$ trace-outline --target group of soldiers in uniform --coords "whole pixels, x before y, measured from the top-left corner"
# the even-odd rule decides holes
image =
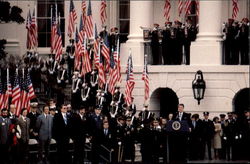
[[[189,65],[190,63],[190,50],[191,42],[195,40],[197,35],[198,31],[197,27],[193,25],[190,19],[187,19],[186,23],[183,23],[178,20],[175,20],[174,23],[170,22],[166,22],[164,27],[159,27],[159,24],[154,24],[154,28],[153,29],[142,27],[140,27],[146,31],[144,32],[149,32],[143,37],[147,36],[146,39],[151,39],[151,41],[150,46],[151,44],[152,57],[153,61],[152,62],[153,65],[157,65],[162,64],[162,58],[163,60],[163,64],[166,65],[177,65],[184,64]]]
[[[229,21],[228,22],[223,24],[223,33],[224,59],[224,64],[233,65],[237,65],[239,64],[244,65],[248,65],[249,63],[249,22],[248,18],[243,18],[240,22],[231,18],[227,20]]]

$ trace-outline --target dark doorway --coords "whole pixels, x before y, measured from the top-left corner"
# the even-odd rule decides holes
[[[168,88],[157,88],[153,93],[151,97],[151,102],[156,105],[153,105],[159,109],[159,113],[160,117],[167,117],[169,113],[173,113],[177,112],[177,107],[179,102],[178,98],[176,94],[172,89]]]
[[[244,115],[244,111],[246,110],[250,110],[250,88],[245,88],[238,91],[234,97],[233,102],[233,111],[235,111],[241,119]]]

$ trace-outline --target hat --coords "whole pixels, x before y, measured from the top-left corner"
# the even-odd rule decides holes
[[[159,24],[155,23],[153,25],[157,27],[159,27]]]
[[[120,116],[116,119],[121,120],[125,120],[125,117],[124,116]]]
[[[248,23],[249,21],[249,19],[248,18],[244,18],[241,20]]]
[[[175,20],[174,23],[177,24],[181,25],[182,24],[179,20]]]
[[[232,115],[232,112],[228,112],[227,115]]]
[[[95,109],[98,110],[102,110],[102,107],[99,105],[97,105]]]
[[[35,108],[39,107],[38,106],[38,103],[36,102],[32,102],[31,104],[30,102],[30,107]]]
[[[225,118],[225,116],[227,115],[223,114],[218,115],[221,117],[219,118]]]
[[[203,115],[209,115],[209,112],[203,112]]]
[[[234,22],[234,19],[233,18],[229,18],[228,21],[228,22],[232,22],[230,23]]]
[[[173,23],[171,21],[167,21],[166,20],[165,25],[171,25]]]

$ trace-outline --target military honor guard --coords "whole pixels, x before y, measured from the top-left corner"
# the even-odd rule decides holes
[[[72,83],[71,98],[71,103],[72,107],[74,110],[79,109],[81,100],[81,89],[82,81],[80,75],[78,71],[75,71],[73,76],[72,79]]]
[[[157,65],[161,63],[161,57],[159,53],[159,44],[160,46],[159,39],[159,24],[155,23],[153,28],[151,32],[150,33],[151,37],[152,35],[151,40],[151,47],[152,53],[153,63],[151,64],[156,65]]]

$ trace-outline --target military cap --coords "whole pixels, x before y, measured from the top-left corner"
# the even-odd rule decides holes
[[[159,27],[159,24],[155,23],[154,22],[154,26]]]
[[[165,25],[172,25],[172,22],[171,21],[167,21],[166,20]]]
[[[174,23],[177,24],[181,25],[182,24],[179,20],[175,20]]]
[[[249,19],[248,18],[244,18],[241,20],[247,23],[249,22]]]
[[[203,115],[209,115],[209,112],[203,112]]]
[[[118,116],[118,118],[116,119],[121,120],[125,120],[125,117],[123,116]]]
[[[233,113],[232,112],[228,112],[227,115],[232,115]]]
[[[232,22],[230,23],[234,22],[234,19],[233,18],[229,18],[228,21],[228,22]]]
[[[38,106],[38,102],[32,102],[30,105],[30,107],[35,108],[39,107]]]
[[[97,105],[95,109],[98,110],[102,110],[102,107],[99,105]]]
[[[224,114],[220,114],[220,116],[219,114],[220,118],[225,118],[227,116]]]
[[[244,110],[244,113],[250,112],[250,110]]]

